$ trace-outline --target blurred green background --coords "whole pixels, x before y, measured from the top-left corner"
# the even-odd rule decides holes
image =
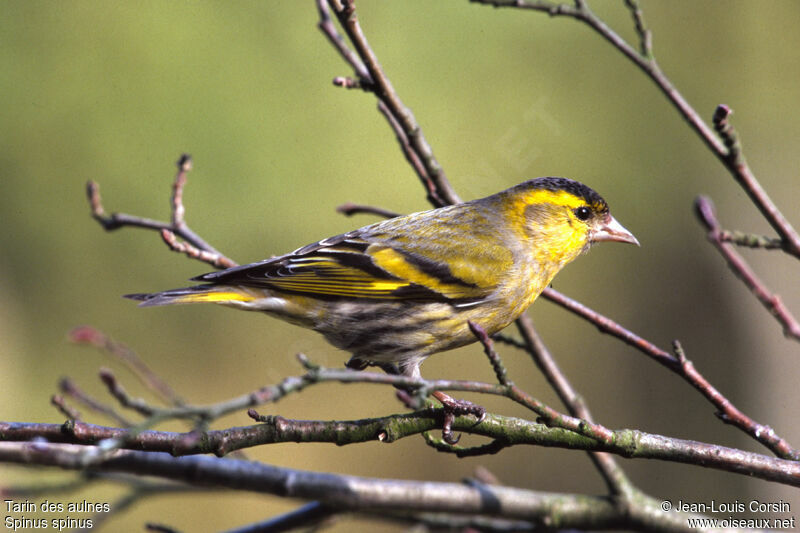
[[[68,344],[67,334],[75,325],[90,324],[132,347],[188,401],[201,404],[221,401],[301,372],[293,356],[302,351],[316,362],[334,367],[347,359],[315,334],[265,317],[209,306],[139,309],[119,295],[176,287],[209,268],[167,250],[156,233],[127,229],[107,234],[90,218],[83,187],[88,178],[100,182],[106,210],[166,219],[175,160],[186,151],[196,160],[185,195],[188,224],[239,263],[255,261],[373,221],[368,215],[347,220],[333,209],[348,200],[405,212],[428,208],[423,191],[369,94],[334,88],[331,79],[351,72],[317,29],[314,2],[7,2],[0,4],[0,114],[3,134],[0,146],[0,296],[0,419],[60,423],[65,417],[48,404],[61,376],[69,376],[94,395],[107,398],[96,376],[101,365],[114,368],[134,395],[148,395],[120,366],[93,349]],[[691,210],[699,193],[712,195],[725,227],[770,235],[770,229],[731,178],[648,80],[598,36],[576,21],[451,1],[362,2],[357,7],[365,33],[402,99],[413,110],[455,188],[466,200],[486,195],[535,176],[564,175],[586,182],[605,195],[618,219],[638,236],[642,248],[602,245],[558,275],[555,287],[617,320],[666,349],[678,337],[700,371],[745,412],[797,445],[800,439],[797,417],[800,346],[783,338],[779,326],[745,289],[708,243]],[[800,134],[800,3],[766,2],[642,2],[661,66],[707,121],[718,103],[731,105],[750,165],[791,222],[800,226],[797,151]],[[636,352],[544,300],[530,310],[544,338],[600,423],[767,452],[740,432],[716,420],[712,406],[684,382]],[[254,458],[277,465],[360,475],[458,481],[483,464],[507,484],[545,491],[603,494],[604,485],[583,452],[518,447],[494,456],[460,460],[432,451],[417,437],[390,445],[272,445],[249,451]],[[114,517],[109,530],[139,530],[146,521],[165,523],[185,531],[212,531],[246,524],[295,507],[299,503],[269,496],[224,492],[152,498]],[[693,502],[784,499],[800,510],[797,490],[716,471],[667,463],[620,460],[637,485],[655,497]],[[387,387],[325,385],[259,410],[293,418],[344,419],[388,414],[402,410]],[[742,251],[761,277],[800,315],[799,263],[777,252]],[[432,357],[422,368],[426,378],[494,379],[478,346]],[[513,380],[539,398],[558,406],[557,399],[523,353],[501,347]],[[61,474],[0,465],[0,484],[38,484],[64,478]],[[595,9],[627,39],[635,40],[630,15],[621,2],[596,2]],[[125,489],[109,483],[56,499],[114,501]],[[527,416],[510,402],[479,398],[493,412]],[[364,521],[344,521],[334,531],[396,527]],[[243,412],[218,422],[215,427],[250,424]]]

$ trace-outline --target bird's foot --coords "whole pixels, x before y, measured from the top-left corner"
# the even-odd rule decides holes
[[[478,419],[476,425],[484,420],[486,413],[485,408],[472,402],[461,399],[456,399],[440,391],[436,391],[432,395],[442,404],[444,412],[444,417],[442,431],[443,435],[443,439],[447,444],[454,445],[460,440],[460,435],[453,435],[452,426],[457,416],[468,415],[473,415]]]

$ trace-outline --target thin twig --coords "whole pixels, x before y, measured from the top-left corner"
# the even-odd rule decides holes
[[[721,227],[716,217],[714,206],[710,198],[703,196],[696,198],[695,211],[699,219],[706,229],[709,241],[713,244],[724,258],[730,268],[773,317],[782,325],[784,336],[800,342],[800,324],[778,295],[771,292],[750,267],[746,261],[739,255],[731,244],[723,240]]]
[[[529,316],[524,315],[515,322],[525,342],[528,351],[537,366],[546,378],[570,413],[574,416],[584,420],[588,423],[592,423],[593,418],[582,396],[577,393],[537,333]],[[590,457],[605,481],[611,493],[620,496],[632,494],[633,487],[623,470],[610,455],[600,452],[590,452]]]
[[[75,409],[67,404],[64,399],[61,395],[55,394],[51,396],[51,404],[55,407],[70,420],[81,421],[81,416],[80,412]]]
[[[177,163],[178,170],[173,185],[173,192],[171,201],[172,209],[172,225],[176,228],[185,228],[186,224],[184,219],[185,215],[185,209],[183,203],[183,191],[186,184],[188,172],[192,169],[193,164],[191,158],[188,154],[183,154]]]
[[[639,54],[648,58],[652,58],[653,53],[652,38],[652,34],[645,24],[643,11],[639,5],[638,0],[625,0],[625,3],[631,12],[634,22],[634,26],[640,42]]]
[[[742,153],[741,144],[739,137],[729,120],[732,111],[727,105],[719,105],[713,116],[713,126],[722,139],[727,149],[725,153],[717,153],[736,180],[742,187],[770,225],[775,229],[783,242],[783,249],[790,254],[800,258],[800,236],[770,198],[753,174]]]
[[[86,191],[88,200],[93,218],[107,231],[111,231],[126,227],[136,227],[158,231],[162,234],[166,244],[175,251],[180,252],[207,263],[216,268],[227,268],[236,266],[235,262],[225,256],[194,232],[184,221],[185,211],[183,204],[183,191],[186,181],[186,174],[191,168],[191,159],[187,154],[183,154],[177,163],[178,169],[173,185],[173,193],[171,199],[171,222],[169,223],[122,213],[113,213],[107,216],[103,207],[98,184],[91,180],[87,182]],[[164,236],[164,231],[171,232],[186,241],[182,246],[177,246],[171,240]],[[192,248],[205,253],[191,254]]]
[[[111,407],[95,399],[86,393],[80,388],[69,378],[62,378],[59,383],[59,387],[63,394],[70,396],[93,411],[109,418],[118,424],[123,427],[129,427],[133,425],[127,418],[117,412]]]
[[[770,250],[775,249],[784,249],[784,242],[780,239],[761,235],[753,234],[737,231],[720,230],[718,234],[719,241],[728,242],[737,246],[749,248]]]
[[[70,340],[75,343],[92,345],[105,353],[121,361],[143,385],[152,391],[166,403],[173,405],[180,405],[184,402],[175,392],[169,384],[163,380],[147,366],[145,362],[130,348],[125,344],[115,341],[96,328],[86,326],[82,326],[72,330],[69,335]]]
[[[354,78],[338,76],[334,78],[332,82],[334,86],[350,89],[359,89],[368,92],[374,91],[374,88],[368,80],[362,78],[354,79]]]
[[[426,187],[430,202],[438,207],[460,202],[460,199],[451,186],[416,120],[410,110],[403,104],[380,65],[375,54],[369,45],[359,23],[354,2],[350,0],[340,2],[331,1],[328,5],[318,2],[320,17],[319,26],[342,56],[354,69],[357,76],[371,85],[373,92],[386,109],[381,110],[390,122],[396,121],[401,127],[392,126],[395,131],[402,130],[405,140],[401,144],[409,161],[418,159],[419,163],[411,162]],[[330,12],[328,8],[332,9],[353,46],[358,57],[358,61],[330,22]]]
[[[400,216],[400,214],[389,210],[374,206],[359,204],[349,203],[342,204],[336,207],[336,211],[349,217],[358,214],[371,214],[386,218],[394,218]]]
[[[317,6],[320,19],[318,27],[342,57],[353,69],[361,84],[367,84],[373,88],[372,80],[366,67],[357,54],[349,48],[345,42],[344,38],[338,31],[333,22],[327,0],[317,0]]]
[[[99,372],[99,376],[101,380],[106,386],[108,391],[122,406],[133,410],[146,417],[151,417],[157,413],[158,409],[149,405],[142,399],[135,399],[130,396],[111,370],[107,368],[101,368]]]
[[[160,233],[162,239],[172,251],[185,254],[187,257],[201,261],[209,264],[215,268],[220,269],[232,268],[238,264],[230,259],[217,253],[210,252],[196,247],[191,244],[187,241],[179,241],[173,231],[166,229],[162,229]]]
[[[498,341],[513,347],[524,350],[528,350],[528,345],[523,341],[519,340],[515,338],[510,335],[503,333],[496,333],[491,337],[496,341]]]
[[[495,350],[493,342],[485,330],[478,324],[472,321],[468,321],[468,325],[471,331],[483,346],[485,353],[489,359],[499,383],[505,386],[513,386],[513,382],[508,377],[507,371],[499,355]]]

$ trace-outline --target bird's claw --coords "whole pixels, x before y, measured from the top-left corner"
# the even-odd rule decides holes
[[[456,436],[452,430],[452,426],[457,416],[468,415],[474,415],[477,419],[476,424],[480,423],[486,418],[486,412],[485,408],[472,402],[465,400],[456,399],[444,393],[438,392],[433,395],[442,403],[444,414],[442,430],[443,434],[443,440],[450,445],[455,445],[460,439],[460,434]]]

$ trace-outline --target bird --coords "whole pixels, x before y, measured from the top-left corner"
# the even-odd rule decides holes
[[[488,197],[388,219],[309,244],[287,254],[191,278],[201,284],[167,291],[125,295],[146,307],[194,303],[213,303],[244,310],[261,312],[321,333],[330,344],[352,354],[345,366],[359,370],[371,365],[410,378],[421,378],[420,365],[428,356],[477,342],[469,325],[470,321],[492,336],[521,316],[562,268],[597,243],[606,241],[639,244],[638,240],[613,217],[605,200],[590,187],[571,179],[556,177],[533,178]],[[476,413],[457,401],[444,407]]]

